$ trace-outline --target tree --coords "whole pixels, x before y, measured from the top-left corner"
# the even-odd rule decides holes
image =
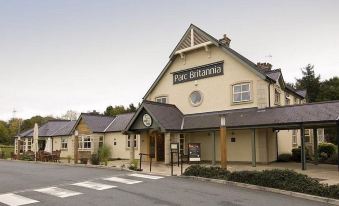
[[[108,106],[105,111],[104,114],[104,115],[113,116],[120,114],[126,113],[126,110],[124,106],[122,105],[115,105],[117,106],[112,107],[114,106]]]
[[[70,120],[74,120],[78,119],[79,113],[76,113],[78,112],[72,110],[68,110],[61,118],[63,119]]]
[[[108,106],[104,112],[104,116],[105,115],[113,116],[126,113],[135,112],[136,112],[137,108],[137,106],[136,108],[132,102],[126,109],[123,105],[117,105],[113,107],[114,106]]]
[[[320,89],[319,94],[317,98],[317,101],[326,101],[335,100],[339,100],[339,79],[338,77],[334,77],[332,78],[331,78],[322,82],[320,86]]]
[[[5,144],[7,145],[11,143],[11,139],[10,137],[7,123],[3,121],[0,121],[0,144]]]
[[[136,112],[137,110],[137,106],[136,108],[132,102],[127,109],[127,112]]]
[[[320,75],[316,76],[314,70],[314,65],[308,64],[307,66],[301,69],[303,75],[301,79],[296,79],[296,88],[299,89],[306,89],[307,93],[307,97],[309,102],[314,102],[316,101],[319,94],[320,88]]]

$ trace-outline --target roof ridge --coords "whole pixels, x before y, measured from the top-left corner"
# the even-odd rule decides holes
[[[238,111],[251,110],[258,109],[258,107],[250,107],[248,108],[243,108],[235,109],[227,110],[223,110],[215,111],[205,112],[190,114],[185,114],[184,117],[197,116],[205,114],[221,113],[226,112],[234,112]]]
[[[81,113],[81,115],[95,116],[106,117],[114,117],[114,119],[117,115],[112,116],[112,115],[97,114],[88,113]]]
[[[261,108],[264,109],[270,109],[279,108],[294,107],[302,106],[315,105],[319,104],[319,105],[323,104],[334,103],[339,103],[339,100],[332,100],[328,101],[314,102],[301,104],[287,105],[279,106],[271,107]]]

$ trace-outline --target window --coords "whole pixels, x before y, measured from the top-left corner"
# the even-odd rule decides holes
[[[203,97],[201,92],[199,91],[193,91],[190,95],[189,97],[190,101],[190,103],[194,106],[198,106],[202,103]]]
[[[104,142],[104,138],[105,137],[101,136],[99,138],[99,148],[103,147]]]
[[[27,143],[27,151],[31,151],[32,147],[32,138],[28,138]]]
[[[285,99],[285,105],[290,105],[290,99],[289,94],[286,94]]]
[[[91,140],[90,136],[82,136],[79,141],[79,149],[86,150],[92,149],[91,148]]]
[[[68,139],[66,138],[62,138],[61,141],[61,149],[65,149],[64,150],[68,148]]]
[[[131,138],[133,138],[129,135],[128,134],[127,141],[127,147],[130,148],[131,144]],[[137,148],[137,138],[135,134],[134,137],[134,148]]]
[[[295,97],[294,99],[294,103],[297,104],[299,104],[299,99]]]
[[[322,128],[318,129],[317,130],[317,135],[318,143],[321,143],[325,141],[324,134],[324,129]]]
[[[292,146],[295,146],[293,147],[297,146],[297,130],[292,130]]]
[[[168,103],[167,98],[166,96],[158,96],[160,97],[156,97],[155,100],[156,102],[163,103]]]
[[[186,152],[185,147],[185,138],[184,134],[180,134],[180,147],[179,145],[180,149],[180,154],[185,154],[185,150]]]
[[[275,91],[275,99],[274,103],[277,105],[280,105],[280,93],[276,88]]]
[[[235,137],[231,137],[230,140],[232,143],[236,142],[236,138]]]
[[[305,139],[305,143],[310,143],[310,129],[305,129],[304,132]]]
[[[234,103],[247,102],[251,100],[250,89],[250,83],[241,83],[243,84],[239,84],[233,85],[233,101]]]

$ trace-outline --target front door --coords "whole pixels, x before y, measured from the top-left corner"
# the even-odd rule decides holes
[[[150,140],[149,145],[149,154],[150,154],[153,159],[154,157],[156,161],[164,161],[164,134],[163,134],[156,132],[154,133],[153,133],[149,136]]]
[[[157,134],[156,139],[157,142],[156,143],[157,157],[157,161],[164,161],[164,134]]]

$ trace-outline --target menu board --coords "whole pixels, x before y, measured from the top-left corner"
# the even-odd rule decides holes
[[[189,158],[189,162],[196,162],[201,161],[201,150],[200,143],[189,143],[188,146],[188,152]]]

